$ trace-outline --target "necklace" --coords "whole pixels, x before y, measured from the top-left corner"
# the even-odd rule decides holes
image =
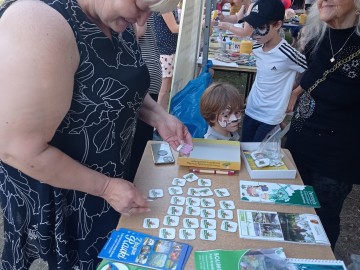
[[[355,30],[351,33],[342,46],[334,55],[332,44],[331,39],[330,32],[332,31],[329,29],[328,33],[329,37],[330,45],[332,55],[332,59],[331,57],[330,61],[332,64],[335,60],[335,56],[340,52],[341,52],[348,41],[355,32]]]

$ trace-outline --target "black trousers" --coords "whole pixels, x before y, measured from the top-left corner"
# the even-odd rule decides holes
[[[337,240],[340,234],[340,216],[343,204],[346,198],[352,189],[353,185],[350,183],[341,182],[337,180],[322,176],[321,174],[302,168],[298,166],[299,172],[305,185],[309,185],[313,186],[320,203],[321,207],[316,209],[316,211],[321,220],[323,226],[331,244],[331,248],[334,250]]]

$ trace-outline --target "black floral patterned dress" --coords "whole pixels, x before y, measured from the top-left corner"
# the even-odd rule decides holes
[[[138,112],[149,85],[149,77],[146,66],[141,57],[141,53],[135,40],[133,31],[129,28],[121,34],[113,33],[112,40],[106,37],[85,15],[75,0],[44,0],[47,4],[63,15],[73,30],[80,55],[80,63],[76,73],[71,108],[57,130],[51,144],[86,166],[111,177],[127,177],[128,165]],[[111,231],[116,228],[120,215],[112,209],[106,201],[101,198],[77,191],[55,188],[31,178],[11,166],[0,162],[0,192],[4,221],[4,249],[1,262],[1,269],[27,269],[34,259],[41,258],[48,261],[50,269],[95,269],[99,261],[97,256]],[[0,11],[0,16],[8,4],[7,2]]]

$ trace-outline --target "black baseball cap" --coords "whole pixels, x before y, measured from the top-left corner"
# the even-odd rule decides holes
[[[281,0],[260,0],[256,2],[255,2],[249,14],[243,18],[244,21],[250,24],[254,28],[262,26],[272,21],[276,21],[283,20],[284,18],[285,13],[285,9],[284,5]]]

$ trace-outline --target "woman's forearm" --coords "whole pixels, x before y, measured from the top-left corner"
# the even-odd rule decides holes
[[[223,21],[226,22],[233,23],[237,23],[239,21],[236,15],[227,15],[229,16],[224,16],[224,17]]]
[[[176,20],[172,12],[168,12],[170,13],[166,13],[162,14],[162,16],[167,26],[172,33],[179,33],[179,24],[177,24]]]
[[[139,118],[143,121],[152,126],[156,128],[158,121],[162,121],[159,119],[163,118],[164,114],[168,114],[167,113],[163,108],[162,106],[161,106],[151,98],[149,94],[147,94],[141,107],[141,109],[139,113]]]
[[[225,24],[220,25],[221,29],[227,30],[233,33],[237,36],[243,37],[250,36],[252,32],[251,29],[247,28],[246,26],[244,27],[238,27],[228,23],[223,23]]]
[[[18,146],[19,151],[10,148],[5,151],[2,151],[1,156],[2,161],[13,167],[18,169],[33,178],[55,187],[80,191],[97,196],[101,196],[105,190],[110,178],[102,174],[79,163],[58,149],[50,145],[49,145],[40,151],[21,151],[21,148],[26,147],[26,142],[18,142],[14,143]]]

